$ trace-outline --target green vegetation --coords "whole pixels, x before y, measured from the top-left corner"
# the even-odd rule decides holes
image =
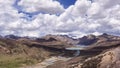
[[[30,48],[25,45],[19,45],[21,44],[17,45],[12,45],[17,47],[11,48],[9,51],[11,52],[7,54],[8,53],[4,52],[4,49],[2,50],[3,52],[0,52],[0,68],[17,68],[26,66],[33,65],[42,61],[49,56],[49,52],[45,51],[44,49],[32,47],[33,48]]]
[[[31,65],[37,63],[37,60],[30,58],[25,57],[27,56],[21,55],[12,56],[8,55],[3,55],[5,56],[0,56],[0,68],[16,68],[20,67],[24,65]]]

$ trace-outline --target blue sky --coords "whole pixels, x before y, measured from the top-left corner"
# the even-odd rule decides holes
[[[56,0],[58,1],[63,5],[64,5],[65,8],[67,8],[71,5],[75,5],[73,4],[77,1],[75,0]]]

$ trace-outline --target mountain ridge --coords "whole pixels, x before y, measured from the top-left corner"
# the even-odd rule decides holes
[[[50,65],[45,68],[75,68],[77,65],[77,68],[100,68],[104,68],[109,65],[111,64],[115,65],[113,67],[117,64],[113,63],[108,63],[108,60],[104,61],[102,59],[109,56],[110,57],[112,56],[110,55],[109,55],[109,51],[110,51],[114,52],[114,56],[115,56],[117,60],[114,62],[119,62],[118,58],[120,58],[116,56],[119,56],[117,51],[119,50],[120,46],[120,37],[118,36],[109,35],[105,33],[103,34],[98,36],[92,35],[84,36],[80,38],[76,39],[74,39],[65,35],[64,36],[60,35],[49,35],[39,38],[34,38],[36,37],[31,38],[27,37],[22,37],[11,35],[6,36],[4,37],[0,37],[0,56],[3,57],[1,56],[8,58],[9,56],[13,56],[12,60],[4,60],[0,59],[0,63],[1,61],[7,64],[6,65],[6,66],[11,64],[9,63],[11,62],[7,62],[7,61],[11,61],[12,62],[14,59],[15,63],[24,64],[28,63],[30,64],[35,63],[39,63],[43,61],[48,58],[55,56],[68,57],[75,57],[67,61],[61,62],[55,62],[55,64]],[[76,47],[76,45],[79,46],[83,45],[86,46],[90,46],[87,48],[82,49],[84,50],[79,50],[80,52],[80,54],[76,56],[74,56],[77,50],[66,50],[66,48],[71,47]],[[100,66],[96,66],[94,67],[94,65],[99,65],[97,64],[101,64]],[[92,63],[90,62],[94,61],[97,63]],[[5,66],[4,64],[0,64],[0,65]],[[113,60],[109,60],[110,61],[114,61],[114,58]],[[18,58],[20,59],[18,63]],[[104,55],[108,55],[108,56],[104,56]],[[99,61],[99,57],[101,57],[100,59]],[[106,65],[103,64],[107,63],[106,64]],[[59,66],[60,64],[61,66],[61,67]],[[88,66],[91,65],[93,66]]]

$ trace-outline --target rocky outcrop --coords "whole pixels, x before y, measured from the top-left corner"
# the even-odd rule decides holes
[[[120,67],[119,63],[120,65],[120,47],[117,47],[117,48],[109,50],[94,57],[87,58],[83,63],[77,65],[79,66],[81,66],[77,68],[119,68]]]

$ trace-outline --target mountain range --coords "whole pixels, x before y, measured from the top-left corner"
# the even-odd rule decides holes
[[[66,61],[57,61],[52,64],[45,67],[46,68],[120,68],[120,47],[120,38],[119,36],[115,36],[104,33],[103,34],[98,36],[92,35],[83,36],[83,37],[75,39],[66,35],[47,35],[43,37],[39,38],[31,37],[21,37],[13,35],[1,36],[0,37],[0,58],[1,56],[0,63],[0,68],[16,68],[22,66],[26,66],[32,64],[40,63],[44,61],[44,60],[54,56],[59,56],[68,58],[71,57],[71,59]],[[77,46],[85,46],[85,48],[81,50],[68,50],[65,48],[75,47]],[[76,53],[76,51],[80,51],[80,54],[76,56],[74,56],[74,53]]]

